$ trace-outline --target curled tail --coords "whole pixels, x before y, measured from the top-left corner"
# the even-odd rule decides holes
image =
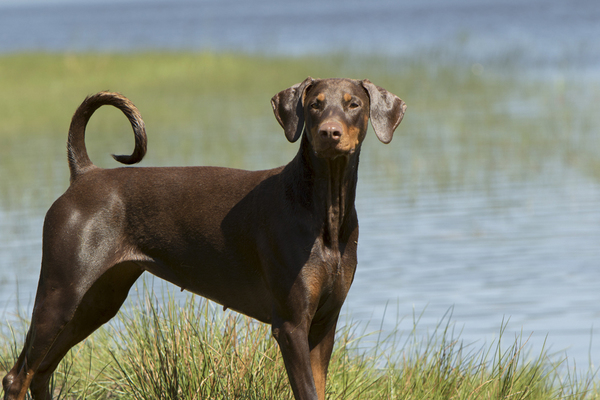
[[[135,147],[132,155],[113,155],[114,159],[124,164],[132,164],[140,162],[143,158],[146,152],[147,144],[147,139],[145,131],[145,125],[138,110],[133,103],[124,96],[120,94],[111,92],[99,92],[97,94],[87,97],[77,109],[72,119],[69,131],[67,145],[68,159],[70,171],[70,181],[73,182],[78,176],[95,167],[88,156],[85,144],[85,131],[87,123],[94,112],[103,105],[111,105],[119,109],[123,112],[130,122],[134,132],[135,142]]]

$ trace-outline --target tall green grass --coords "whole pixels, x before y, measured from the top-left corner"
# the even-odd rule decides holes
[[[281,356],[268,326],[233,312],[223,312],[208,301],[192,296],[183,302],[176,302],[170,294],[159,298],[145,290],[134,304],[121,313],[116,321],[104,327],[69,353],[53,377],[53,390],[56,399],[288,399],[292,397]],[[595,399],[600,395],[592,375],[581,376],[560,366],[560,362],[550,358],[546,352],[530,354],[524,337],[503,338],[503,324],[497,342],[481,347],[462,342],[454,332],[449,318],[443,320],[435,331],[424,337],[418,336],[416,327],[411,333],[396,332],[385,338],[378,337],[376,332],[368,332],[349,322],[339,331],[328,378],[327,395],[331,399]],[[22,344],[25,324],[2,331],[0,351],[0,370],[7,371],[12,365]],[[375,345],[364,343],[373,337],[377,337]]]

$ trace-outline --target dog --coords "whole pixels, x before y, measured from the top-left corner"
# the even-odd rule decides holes
[[[300,150],[289,164],[271,170],[251,171],[217,167],[99,168],[92,163],[85,148],[85,126],[95,110],[104,105],[116,106],[128,117],[134,131],[135,149],[131,155],[113,156],[119,162],[130,165],[141,161],[146,152],[145,125],[136,107],[122,95],[105,91],[86,98],[73,115],[68,135],[69,189],[50,207],[44,222],[41,272],[29,331],[17,362],[3,380],[4,400],[24,399],[29,388],[34,399],[50,399],[49,378],[67,352],[117,313],[133,284],[145,270],[187,290],[272,326],[272,333],[279,346],[296,400],[325,399],[326,380],[339,314],[353,280],[357,263],[358,222],[355,203],[359,156],[370,118],[376,136],[384,143],[389,143],[407,108],[400,98],[366,80],[309,78],[276,94],[271,101],[275,116],[290,143],[300,139]]]

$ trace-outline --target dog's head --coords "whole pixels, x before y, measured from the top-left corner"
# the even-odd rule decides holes
[[[366,135],[369,117],[377,137],[384,143],[389,143],[392,139],[393,133],[403,118],[406,106],[402,100],[388,91],[373,84],[369,80],[332,79],[316,80],[309,77],[302,82],[280,92],[273,97],[271,101],[275,116],[282,127],[288,140],[294,143],[300,136],[305,126],[308,139],[317,155],[321,157],[333,158],[345,154],[350,154],[356,151]]]

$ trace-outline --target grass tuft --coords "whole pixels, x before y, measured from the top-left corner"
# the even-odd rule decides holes
[[[233,312],[224,312],[206,300],[189,295],[184,302],[178,302],[169,294],[159,298],[146,289],[135,304],[131,304],[110,324],[102,328],[83,343],[75,347],[63,361],[52,379],[54,398],[59,399],[265,399],[293,399],[281,356],[268,326]],[[366,333],[356,324],[348,323],[339,330],[328,377],[327,396],[331,399],[560,399],[595,399],[600,397],[593,375],[582,376],[551,359],[545,351],[533,357],[527,350],[527,340],[519,336],[511,340],[502,336],[507,323],[503,322],[497,342],[478,348],[462,342],[455,334],[450,316],[446,316],[434,332],[423,338],[416,334],[418,319],[414,321],[414,328],[400,346],[401,331],[382,339],[377,332]],[[0,369],[7,371],[15,361],[26,323],[22,320],[14,324],[4,326],[0,356]],[[376,344],[364,345],[376,335]]]

